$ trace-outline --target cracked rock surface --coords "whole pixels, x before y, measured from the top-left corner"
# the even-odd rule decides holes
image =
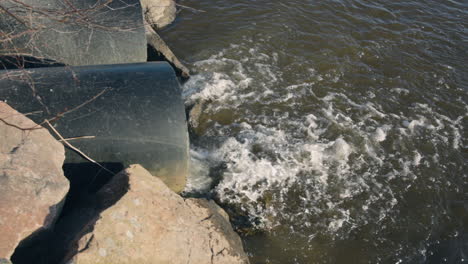
[[[120,193],[123,185],[128,191],[116,202],[101,213],[92,230],[81,238],[78,243],[77,253],[69,263],[79,264],[92,263],[157,263],[161,264],[194,263],[248,263],[248,259],[243,250],[242,242],[239,237],[233,230],[226,213],[212,201],[201,199],[184,199],[172,191],[159,179],[153,176],[139,165],[132,165],[127,169],[113,177],[97,194],[99,203],[104,203],[114,193]]]
[[[64,200],[69,188],[69,183],[63,174],[62,165],[65,157],[63,145],[54,139],[47,130],[37,125],[28,118],[13,109],[5,103],[0,101],[0,235],[0,263],[9,259],[20,242],[34,233],[51,227],[59,214]]]

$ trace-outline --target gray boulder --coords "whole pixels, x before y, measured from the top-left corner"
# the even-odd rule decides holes
[[[176,5],[174,0],[140,0],[142,6],[145,19],[153,28],[157,29],[162,28],[168,25],[173,22],[176,16]]]
[[[69,181],[63,176],[62,165],[65,157],[63,145],[54,139],[47,130],[36,124],[28,118],[13,109],[4,102],[0,101],[0,207],[0,262],[8,260],[20,242],[34,233],[51,227],[59,214],[69,187]]]

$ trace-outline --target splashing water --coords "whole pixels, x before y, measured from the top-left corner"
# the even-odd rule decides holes
[[[197,159],[206,167],[197,172],[195,178],[203,184],[189,186],[192,190],[205,189],[211,183],[208,172],[209,167],[222,162],[226,164],[222,179],[213,191],[221,202],[237,206],[247,215],[255,228],[273,231],[279,227],[288,227],[289,231],[310,241],[318,236],[343,239],[350,236],[354,230],[358,230],[370,224],[377,225],[398,221],[398,209],[394,208],[399,202],[403,202],[407,193],[413,191],[415,185],[424,182],[427,188],[436,188],[439,183],[448,184],[444,179],[450,165],[441,168],[435,165],[446,159],[444,152],[463,148],[461,139],[462,121],[466,114],[452,119],[436,112],[426,104],[414,103],[407,109],[406,113],[389,111],[382,106],[372,101],[373,95],[369,95],[364,102],[353,100],[344,93],[329,92],[321,96],[314,92],[322,82],[334,82],[340,78],[340,73],[319,74],[313,69],[308,70],[316,81],[284,87],[281,95],[267,88],[281,82],[281,74],[276,68],[277,57],[263,54],[251,57],[259,52],[251,49],[239,61],[228,58],[231,53],[238,55],[245,51],[234,45],[218,54],[195,64],[198,74],[185,85],[187,101],[210,100],[205,113],[212,118],[204,135],[217,145]],[[408,93],[395,88],[388,99],[398,101],[400,96],[408,96]],[[216,115],[223,111],[228,118],[229,124]],[[423,172],[433,169],[441,170],[441,174]],[[258,104],[260,109],[253,109],[252,104]],[[302,102],[311,102],[308,107]],[[248,61],[245,67],[241,61]]]
[[[192,143],[192,174],[186,192],[191,193],[210,193],[228,209],[238,229],[243,231],[245,220],[254,233],[246,233],[243,238],[253,263],[410,263],[429,261],[439,245],[447,241],[456,241],[456,257],[466,255],[468,227],[466,147],[464,142],[468,117],[468,95],[461,67],[453,54],[461,54],[459,45],[443,44],[447,50],[431,53],[420,52],[412,55],[414,41],[423,35],[438,45],[440,38],[420,27],[414,32],[403,23],[388,24],[395,18],[390,11],[374,6],[375,14],[361,14],[341,0],[344,4],[333,9],[322,9],[311,16],[299,16],[316,6],[297,3],[297,19],[283,20],[284,14],[267,16],[252,15],[255,27],[251,28],[239,21],[238,29],[242,35],[216,35],[209,51],[200,51],[191,57],[195,74],[183,87],[187,105],[203,101],[204,109],[199,121],[198,136]],[[257,3],[241,5],[216,1],[228,16],[247,15]],[[368,34],[369,25],[363,25],[360,16],[376,16],[388,19],[383,22],[369,19],[368,24],[394,28]],[[271,6],[265,7],[267,15],[272,10],[290,11],[292,6],[274,2]],[[355,31],[349,30],[348,19],[360,25]],[[318,23],[322,26],[306,28],[305,23]],[[278,19],[274,30],[266,26]],[[228,40],[222,47],[215,39]],[[333,5],[329,0],[319,7]],[[439,58],[438,52],[447,54]]]

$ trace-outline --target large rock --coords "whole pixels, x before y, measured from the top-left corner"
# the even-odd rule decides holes
[[[69,188],[68,180],[63,175],[62,166],[64,159],[64,147],[50,135],[48,131],[13,109],[5,103],[0,101],[0,235],[0,259],[9,259],[20,242],[37,231],[50,228],[58,215]]]
[[[166,26],[173,22],[175,18],[176,14],[176,5],[174,0],[140,0],[145,18],[145,19],[153,28],[158,29]]]
[[[240,238],[233,230],[224,211],[213,202],[202,199],[189,199],[185,200],[173,192],[159,179],[154,177],[142,167],[138,165],[134,165],[117,175],[97,193],[96,203],[107,209],[100,213],[100,217],[79,241],[75,249],[78,253],[69,263],[77,264],[98,263],[156,263],[160,264],[195,263],[248,263]],[[112,202],[115,195],[123,197],[111,206]],[[127,192],[122,195],[122,190],[129,188]]]

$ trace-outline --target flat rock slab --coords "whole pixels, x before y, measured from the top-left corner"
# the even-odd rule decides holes
[[[0,235],[0,259],[9,259],[17,246],[22,240],[39,230],[50,228],[58,215],[69,188],[68,180],[64,177],[62,167],[65,158],[63,145],[54,139],[47,130],[37,125],[28,118],[16,111],[5,103],[0,100]]]
[[[82,237],[75,248],[79,252],[70,263],[78,264],[93,263],[156,263],[160,264],[197,263],[249,263],[240,239],[233,230],[224,211],[213,202],[202,199],[184,199],[170,190],[160,179],[154,177],[142,167],[138,165],[134,165],[117,175],[97,193],[96,203],[107,209],[103,210],[91,231]],[[122,188],[127,188],[127,192],[116,202],[111,206],[106,201],[113,201],[113,195],[122,196]]]

